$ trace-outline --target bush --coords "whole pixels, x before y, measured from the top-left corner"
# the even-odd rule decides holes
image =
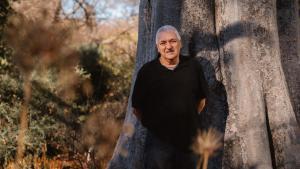
[[[100,45],[91,44],[82,46],[77,50],[71,49],[62,43],[56,43],[61,37],[53,40],[50,45],[44,40],[52,36],[58,37],[63,29],[56,30],[55,26],[50,29],[40,22],[30,22],[30,24],[24,22],[25,26],[18,26],[16,30],[10,28],[13,41],[12,49],[7,47],[7,42],[2,41],[4,22],[5,24],[7,14],[3,19],[1,11],[7,13],[1,5],[0,18],[1,29],[0,34],[0,138],[0,166],[7,166],[9,162],[15,159],[17,149],[17,145],[20,120],[20,113],[24,105],[25,98],[24,85],[25,79],[29,79],[31,89],[29,103],[27,107],[28,113],[28,126],[24,140],[25,148],[25,159],[29,159],[28,163],[32,162],[33,157],[42,158],[45,152],[48,158],[61,158],[61,160],[71,160],[85,162],[86,158],[85,154],[91,147],[100,148],[94,152],[99,155],[98,159],[104,157],[107,159],[112,152],[120,127],[120,121],[124,118],[130,86],[132,71],[134,62],[133,59],[119,61],[108,59],[112,56],[103,55],[104,48]],[[12,55],[18,53],[22,53],[24,48],[30,43],[30,48],[24,52],[21,58]],[[45,50],[52,53],[54,59],[49,61],[45,56]],[[21,31],[25,31],[27,39],[19,39],[23,36],[15,36]],[[32,38],[31,34],[38,34],[42,36]],[[76,62],[76,55],[79,55],[79,63]],[[38,30],[42,31],[42,33],[35,32]],[[40,44],[41,38],[44,43]],[[106,147],[105,152],[101,150]],[[30,64],[24,66],[23,63]]]

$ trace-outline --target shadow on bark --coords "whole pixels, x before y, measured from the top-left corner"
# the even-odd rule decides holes
[[[206,79],[209,85],[208,100],[208,104],[205,110],[199,117],[199,128],[202,130],[206,130],[209,128],[215,128],[223,134],[223,141],[225,133],[226,123],[229,111],[228,109],[227,94],[224,84],[222,83],[221,66],[220,55],[214,58],[213,52],[209,58],[202,57],[201,54],[202,51],[207,51],[209,52],[218,51],[228,43],[233,40],[237,38],[247,37],[254,38],[253,34],[249,29],[266,36],[256,40],[264,39],[265,41],[271,37],[270,33],[265,28],[250,22],[238,22],[233,24],[229,25],[221,30],[219,35],[205,33],[198,31],[193,32],[191,39],[189,41],[189,54],[193,57],[197,57],[204,71]],[[217,155],[210,159],[208,169],[220,169],[226,166],[228,167],[233,165],[226,165],[226,163],[222,162],[224,154],[224,146],[215,154]],[[225,67],[229,67],[231,64],[235,56],[231,53],[226,53],[222,59]],[[220,81],[215,77],[219,73]],[[256,165],[248,167],[255,169]],[[271,40],[266,42],[269,44],[272,44]],[[269,135],[270,139],[268,140],[273,140]],[[242,166],[237,168],[243,168]]]
[[[216,72],[214,67],[209,60],[201,57],[197,59],[200,63],[205,73],[206,80],[211,82],[209,84],[209,89],[207,99],[207,105],[204,110],[199,116],[199,122],[198,126],[201,131],[206,130],[210,128],[214,128],[216,129],[223,134],[223,139],[221,140],[224,140],[225,130],[226,126],[226,122],[228,115],[228,111],[227,94],[224,86],[221,81],[218,81],[216,77]],[[209,164],[208,168],[211,169],[218,169],[222,168],[223,147],[218,151],[217,151],[215,156],[211,158]]]
[[[200,130],[206,130],[209,128],[215,128],[220,132],[223,134],[223,141],[224,139],[225,131],[227,116],[228,118],[228,111],[227,94],[224,85],[219,81],[215,79],[213,85],[209,86],[209,91],[207,99],[207,106],[204,112],[200,114],[199,119],[199,126]],[[223,146],[217,153],[216,151],[216,156],[210,159],[209,166],[207,167],[211,169],[214,168],[222,168]],[[204,69],[214,70],[213,66],[212,65],[208,60],[204,59],[200,59],[200,62]],[[210,71],[211,75],[215,78],[215,73],[214,71]]]
[[[300,42],[299,38],[296,38],[298,33],[296,32],[299,30],[299,26],[297,17],[300,16],[300,11],[297,12],[297,8],[300,10],[300,1],[298,1],[299,5],[296,5],[297,2],[294,0],[276,0],[277,16],[278,32],[281,57],[281,62],[284,73],[289,91],[292,103],[293,108],[295,112],[297,119],[299,127],[300,125],[300,84],[300,77],[297,73],[300,71],[299,42]]]

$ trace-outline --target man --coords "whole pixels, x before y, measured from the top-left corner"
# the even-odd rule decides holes
[[[133,112],[136,116],[148,130],[145,151],[145,169],[196,169],[196,158],[190,148],[197,131],[197,114],[202,111],[205,105],[205,100],[207,89],[207,85],[200,64],[194,59],[184,57],[180,55],[181,43],[181,39],[177,30],[173,26],[167,25],[158,29],[156,36],[156,44],[160,56],[154,60],[147,63],[139,70],[135,84],[132,99]]]

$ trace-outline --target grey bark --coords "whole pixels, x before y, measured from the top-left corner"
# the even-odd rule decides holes
[[[299,129],[288,93],[285,77],[282,70],[280,57],[278,33],[276,19],[276,6],[275,1],[242,1],[235,0],[231,1],[218,1],[217,18],[217,25],[220,35],[220,42],[224,44],[221,50],[222,64],[222,68],[224,76],[224,82],[228,95],[229,115],[226,127],[225,138],[224,168],[250,168],[252,167],[264,169],[271,168],[299,168],[297,161],[299,157]],[[235,24],[241,24],[239,28],[232,31],[220,31],[224,27]],[[239,33],[242,37],[225,44],[230,37],[234,36]]]
[[[277,0],[277,15],[279,38],[280,45],[281,59],[282,65],[286,80],[289,90],[289,92],[294,110],[298,120],[298,124],[300,124],[300,77],[298,73],[300,72],[300,30],[299,5],[300,1],[294,0]]]
[[[225,149],[220,151],[218,156],[212,159],[209,164],[209,168],[255,168],[259,169],[278,168],[289,168],[294,169],[299,168],[299,154],[299,129],[290,99],[284,74],[281,66],[279,42],[276,18],[276,6],[275,1],[267,0],[262,1],[216,0],[216,4],[210,0],[140,0],[139,34],[136,66],[133,81],[133,85],[138,70],[145,63],[155,58],[157,54],[155,46],[155,32],[161,25],[170,24],[176,27],[180,32],[182,36],[183,47],[181,53],[190,57],[197,57],[204,68],[206,80],[209,84],[208,107],[202,115],[202,127],[215,127],[225,134]],[[147,130],[137,121],[132,113],[131,102],[129,101],[124,125],[132,124],[136,130],[131,137],[125,131],[121,134],[111,161],[109,165],[110,169],[143,169],[143,151]],[[125,154],[123,149],[128,150]]]
[[[201,115],[201,120],[200,129],[203,130],[209,127],[217,128],[220,132],[224,133],[225,129],[226,118],[228,113],[226,97],[226,93],[223,84],[221,83],[222,77],[220,69],[219,46],[215,32],[215,15],[214,2],[210,0],[186,0],[182,2],[181,23],[180,29],[183,43],[182,54],[191,57],[196,57],[202,65],[209,88],[206,110]],[[209,168],[221,168],[222,162],[222,151],[220,151],[217,156],[214,157],[209,164]]]

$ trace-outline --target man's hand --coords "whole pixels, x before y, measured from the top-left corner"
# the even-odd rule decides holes
[[[198,104],[198,112],[202,112],[202,111],[204,108],[206,104],[206,98],[202,99],[201,99]]]
[[[133,109],[133,113],[136,117],[137,119],[141,121],[141,113],[138,109],[134,108]]]

